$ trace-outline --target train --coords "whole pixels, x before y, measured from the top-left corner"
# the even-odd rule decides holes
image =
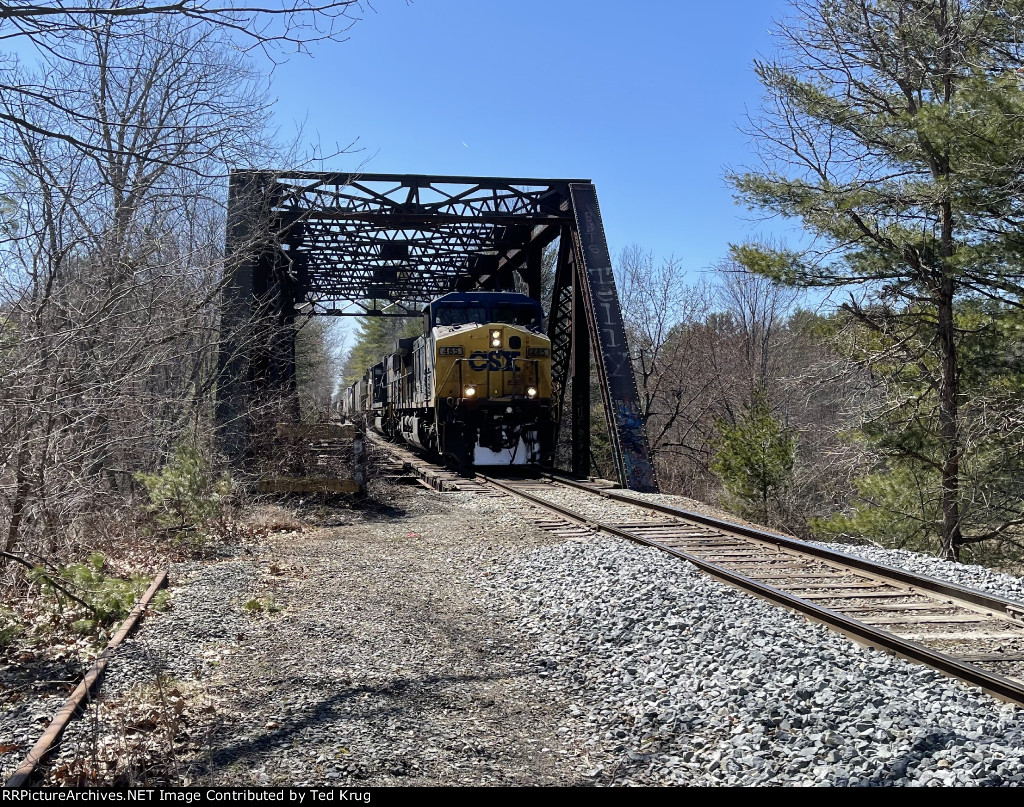
[[[389,438],[404,441],[467,474],[479,466],[550,465],[553,456],[555,439],[552,415],[551,342],[543,332],[543,310],[539,302],[526,295],[512,292],[473,291],[448,293],[433,300],[423,310],[423,334],[398,340],[394,351],[366,371],[365,376],[342,392],[341,408],[343,415]]]

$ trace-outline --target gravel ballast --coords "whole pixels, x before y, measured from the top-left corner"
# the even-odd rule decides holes
[[[555,673],[586,718],[590,734],[577,740],[618,756],[615,768],[590,771],[596,780],[610,784],[781,785],[971,785],[1016,784],[1024,780],[1023,713],[933,671],[858,646],[828,630],[707,578],[687,564],[666,565],[658,551],[602,538],[589,543],[540,549],[509,570],[505,583],[523,599],[525,624],[537,640],[537,653]]]
[[[104,685],[103,706],[74,726],[54,767],[55,783],[134,781],[175,784],[488,785],[685,785],[868,786],[1015,785],[1024,780],[1024,712],[921,666],[860,647],[824,628],[715,581],[655,550],[608,537],[567,542],[536,530],[528,520],[534,511],[514,500],[398,489],[387,494],[388,506],[306,512],[307,530],[277,534],[216,561],[173,568],[173,608],[147,619],[138,634],[118,654]],[[831,547],[1022,600],[1021,579],[915,555],[844,546]],[[31,711],[28,704],[18,714],[0,713],[0,739]],[[608,503],[607,520],[622,512]]]

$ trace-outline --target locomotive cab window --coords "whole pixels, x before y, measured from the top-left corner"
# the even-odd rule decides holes
[[[487,321],[487,314],[485,306],[451,305],[444,305],[434,307],[434,326],[441,326],[460,325],[472,323],[481,323]]]
[[[528,328],[540,328],[540,305],[518,304],[499,304],[494,306],[491,321],[505,323]]]

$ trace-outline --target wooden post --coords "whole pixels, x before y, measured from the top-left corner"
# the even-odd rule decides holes
[[[366,488],[366,468],[367,456],[365,435],[361,430],[357,430],[354,435],[353,440],[353,459],[354,475],[353,480],[359,487],[359,495],[364,495]]]

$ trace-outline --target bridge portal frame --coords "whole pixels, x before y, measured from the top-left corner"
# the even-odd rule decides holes
[[[247,417],[253,402],[271,394],[295,392],[294,324],[300,315],[353,316],[418,316],[426,302],[449,291],[473,289],[511,290],[518,280],[532,298],[542,300],[542,250],[559,241],[548,320],[552,349],[553,408],[558,427],[565,413],[566,391],[571,389],[572,436],[571,468],[583,477],[590,471],[590,385],[592,359],[603,401],[618,483],[635,491],[658,491],[596,191],[590,180],[305,172],[234,171],[229,180],[225,277],[222,297],[217,420],[226,453],[233,458],[244,457],[253,428]]]

